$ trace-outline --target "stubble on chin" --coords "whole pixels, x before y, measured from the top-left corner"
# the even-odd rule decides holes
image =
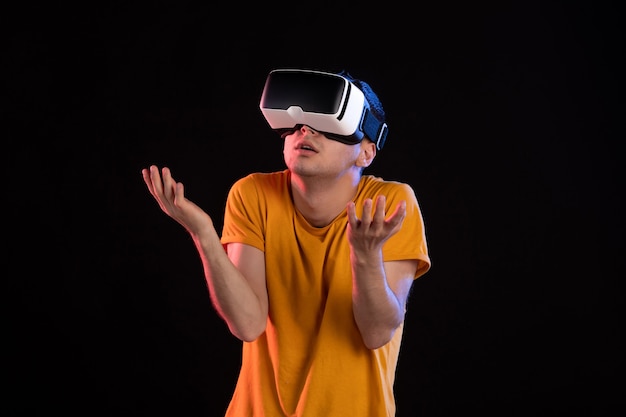
[[[319,174],[319,171],[315,167],[311,166],[307,166],[307,164],[299,162],[294,162],[296,163],[289,164],[288,167],[292,173],[301,177],[313,177]]]

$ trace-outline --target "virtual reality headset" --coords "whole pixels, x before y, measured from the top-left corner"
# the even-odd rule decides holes
[[[365,136],[376,144],[377,149],[381,149],[385,143],[388,131],[387,123],[377,119],[370,110],[370,106],[362,91],[347,78],[337,74],[309,70],[287,69],[277,69],[270,72],[266,80],[260,103],[262,113],[271,128],[283,137],[297,129],[302,125],[306,125],[332,139],[347,144],[359,144]]]

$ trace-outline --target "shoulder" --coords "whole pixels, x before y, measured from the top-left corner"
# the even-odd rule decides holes
[[[364,175],[361,179],[359,187],[362,193],[370,195],[375,194],[383,194],[390,198],[415,199],[415,193],[413,188],[407,183],[398,181],[388,180],[371,175]]]
[[[259,172],[250,174],[237,180],[232,186],[228,194],[227,200],[230,202],[238,201],[240,206],[261,207],[265,207],[268,205],[283,204],[290,200],[289,175],[288,170],[274,172],[264,173]]]
[[[272,172],[267,173],[259,172],[252,173],[237,180],[233,185],[231,191],[261,189],[265,189],[280,188],[288,182],[289,174],[287,170]]]

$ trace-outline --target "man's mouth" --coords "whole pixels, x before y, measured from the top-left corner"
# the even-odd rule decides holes
[[[299,143],[296,147],[297,150],[302,150],[314,152],[317,152],[317,148],[316,150],[312,145],[302,142],[304,143]]]

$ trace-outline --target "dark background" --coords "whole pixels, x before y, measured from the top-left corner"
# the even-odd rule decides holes
[[[396,384],[398,417],[480,415],[516,416],[579,413],[596,416],[617,414],[624,406],[623,280],[624,276],[623,171],[623,82],[624,61],[623,18],[614,2],[529,2],[415,4],[336,2],[225,4],[158,1],[144,5],[114,1],[70,6],[29,4],[4,12],[2,119],[4,186],[5,377],[3,415],[220,416],[228,403],[239,368],[240,345],[213,311],[205,288],[200,261],[188,234],[160,210],[143,183],[139,170],[152,164],[171,166],[175,177],[185,183],[188,197],[207,210],[220,228],[226,192],[234,180],[250,172],[282,169],[281,141],[268,129],[257,106],[265,77],[273,68],[296,67],[336,71],[344,69],[373,85],[387,110],[390,136],[369,172],[413,185],[422,207],[433,265],[430,272],[416,282],[410,301]]]

